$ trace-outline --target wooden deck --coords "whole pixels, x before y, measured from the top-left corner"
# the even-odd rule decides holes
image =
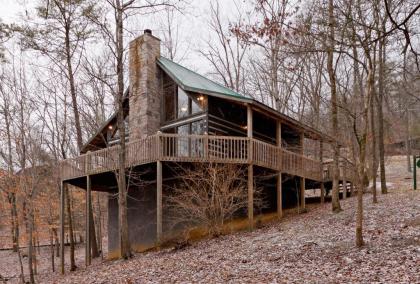
[[[324,180],[325,171],[321,166],[321,162],[253,138],[203,135],[190,135],[182,136],[175,134],[157,134],[140,140],[128,142],[126,146],[126,168],[159,161],[188,162],[210,162],[221,163],[252,164],[289,174],[299,176],[318,181]],[[118,166],[119,146],[114,146],[62,161],[60,167],[61,178],[63,181],[85,176],[117,170]]]

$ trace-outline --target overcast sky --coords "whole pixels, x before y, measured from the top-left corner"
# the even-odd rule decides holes
[[[228,20],[236,9],[236,5],[249,8],[249,5],[243,0],[187,0],[191,4],[186,7],[183,15],[177,15],[176,21],[180,28],[179,32],[180,54],[185,54],[181,63],[194,70],[204,74],[210,71],[209,63],[199,54],[198,50],[203,49],[206,41],[213,40],[212,35],[210,34],[207,22],[210,14],[209,9],[210,1],[218,1],[221,13],[228,25]],[[3,23],[22,23],[27,11],[31,12],[38,0],[0,0],[0,18]],[[142,34],[145,28],[152,29],[153,33],[159,37],[164,25],[161,13],[149,16],[136,18],[130,26],[129,29],[134,35],[138,35]]]

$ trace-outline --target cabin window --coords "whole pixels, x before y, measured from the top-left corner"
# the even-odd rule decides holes
[[[205,110],[206,102],[206,98],[205,96],[200,94],[196,95],[195,94],[191,96],[191,114],[193,114],[201,112]]]
[[[170,121],[175,119],[175,110],[176,104],[175,106],[176,96],[176,91],[175,86],[176,85],[172,84],[164,88],[164,107],[165,117],[165,121]]]
[[[204,134],[205,131],[204,126],[204,122],[203,120],[199,120],[191,123],[191,134],[197,135],[201,135]]]
[[[189,134],[190,130],[190,125],[188,124],[187,124],[177,127],[177,132],[180,136],[177,140],[178,143],[177,144],[178,155],[181,156],[188,156],[189,152],[189,140],[187,136]]]
[[[178,87],[178,118],[182,118],[188,116],[190,112],[189,111],[189,98],[185,91]]]
[[[190,93],[185,91],[168,78],[166,84],[164,84],[163,93],[163,99],[164,122],[168,122],[189,117],[190,116],[196,114],[201,113],[206,110],[207,102],[207,97],[204,95],[194,93]]]

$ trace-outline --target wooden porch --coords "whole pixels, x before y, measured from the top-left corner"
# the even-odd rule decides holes
[[[126,168],[160,161],[183,162],[203,162],[249,164],[263,167],[284,173],[317,181],[330,180],[332,171],[331,164],[325,165],[320,161],[253,138],[243,137],[200,135],[158,134],[142,139],[126,143]],[[64,160],[60,164],[61,179],[65,181],[85,176],[118,170],[119,145],[115,146],[84,154],[77,157]],[[353,180],[354,170],[348,162],[341,164],[340,179]]]

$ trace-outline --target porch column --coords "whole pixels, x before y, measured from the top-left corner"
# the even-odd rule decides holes
[[[249,229],[253,228],[254,217],[253,210],[253,189],[254,185],[253,170],[253,146],[252,142],[253,132],[253,120],[252,109],[250,105],[248,103],[247,108],[247,134],[249,146],[248,149],[248,215]]]
[[[91,180],[89,175],[87,175],[86,178],[86,209],[85,207],[86,214],[86,218],[85,225],[86,223],[85,234],[85,265],[87,266],[91,264],[91,255],[90,251],[91,247],[90,230],[90,225],[89,210],[91,206]]]
[[[282,209],[282,171],[281,173],[282,165],[282,154],[283,153],[279,152],[278,159],[278,165],[280,169],[277,174],[277,212],[278,218],[282,218],[283,214]],[[282,147],[281,142],[281,122],[277,120],[277,126],[276,137],[277,147],[280,148]]]
[[[304,177],[301,177],[300,184],[300,197],[301,201],[300,199],[301,209],[305,210],[304,209],[306,208],[305,199],[305,192],[306,184],[305,186],[306,180]]]
[[[320,193],[321,203],[322,205],[325,201],[325,195],[324,178],[323,160],[323,142],[324,141],[320,140],[320,154],[319,152],[320,166],[321,177],[320,186]]]
[[[157,242],[159,246],[162,240],[162,163],[161,161],[157,161],[157,212]]]
[[[305,204],[305,178],[307,174],[305,170],[305,165],[303,161],[304,149],[304,133],[302,132],[300,136],[300,147],[301,145],[300,153],[302,157],[301,162],[301,166],[302,176],[300,182],[300,189],[301,195],[300,193],[301,201],[301,208],[304,209],[305,209],[306,205]]]
[[[65,190],[63,181],[61,181],[60,186],[60,268],[61,274],[64,274],[64,260],[65,262],[64,253],[64,241],[65,243],[64,236],[64,209],[65,197],[64,199],[65,194],[64,190]]]

